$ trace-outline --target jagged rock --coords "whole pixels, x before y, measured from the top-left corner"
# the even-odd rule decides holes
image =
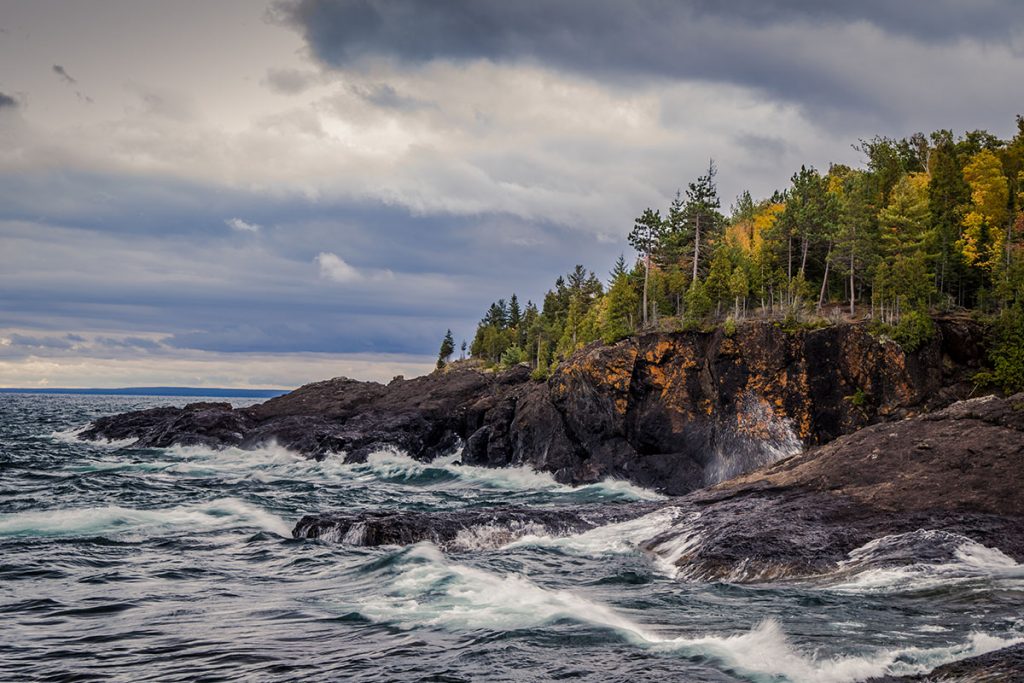
[[[924,683],[1024,683],[1024,644],[1019,644],[982,655],[946,664],[938,667],[927,674],[900,676],[891,676],[870,679],[864,683],[897,683],[901,681],[913,681]]]
[[[603,525],[638,516],[655,509],[656,505],[647,503],[608,505],[569,509],[510,507],[422,512],[414,511],[347,513],[329,513],[305,516],[294,527],[293,536],[297,538],[317,538],[363,546],[406,545],[427,540],[444,548],[473,549],[503,545],[527,534],[560,536],[579,533]]]
[[[664,555],[677,546],[685,549],[672,557],[683,576],[697,579],[762,580],[818,574],[833,569],[854,550],[878,538],[933,529],[963,537],[999,550],[1019,562],[1024,557],[1024,393],[1005,399],[990,396],[960,402],[937,412],[897,422],[872,426],[768,467],[674,501],[683,511],[679,525],[644,544],[649,551]]]
[[[671,494],[683,494],[774,461],[808,446],[824,443],[872,423],[894,420],[948,404],[971,390],[967,379],[983,358],[980,327],[967,319],[939,319],[936,339],[910,354],[893,342],[873,337],[864,323],[842,324],[815,330],[787,331],[770,322],[743,323],[731,338],[722,332],[647,334],[609,346],[591,345],[560,365],[546,384],[530,381],[528,368],[520,366],[501,373],[486,372],[474,363],[456,363],[424,377],[381,384],[340,378],[312,384],[257,406],[235,410],[224,404],[193,404],[182,409],[160,408],[97,420],[83,438],[136,438],[141,446],[165,446],[174,443],[254,447],[269,440],[317,458],[341,451],[349,461],[358,461],[384,445],[396,446],[418,459],[429,460],[464,443],[463,462],[488,466],[528,465],[552,473],[561,483],[580,484],[615,476]]]

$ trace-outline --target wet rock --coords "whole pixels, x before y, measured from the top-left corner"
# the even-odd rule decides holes
[[[678,525],[643,544],[648,551],[670,557],[685,578],[753,581],[814,575],[832,570],[855,550],[876,539],[923,530],[941,530],[999,550],[1020,563],[1024,557],[1024,393],[1008,398],[987,397],[960,402],[938,412],[893,423],[872,426],[789,459],[672,502],[686,512]],[[914,557],[927,557],[925,551],[917,550]],[[919,448],[926,439],[929,448]]]
[[[427,540],[443,548],[464,550],[500,546],[527,535],[563,536],[583,532],[596,527],[639,516],[656,508],[655,504],[618,504],[569,509],[510,507],[423,512],[411,511],[387,511],[363,513],[329,513],[305,516],[294,527],[293,536],[297,538],[314,538],[363,546],[407,545]]]
[[[1024,683],[1024,644],[1019,644],[982,655],[942,665],[927,674],[900,676],[891,676],[870,679],[865,683],[891,683],[915,681],[925,683]]]
[[[531,382],[526,366],[488,373],[474,362],[459,362],[424,377],[382,384],[339,378],[311,384],[256,406],[233,410],[226,404],[194,404],[181,408],[160,408],[97,420],[83,438],[136,438],[142,446],[166,446],[174,443],[251,448],[270,441],[319,459],[343,451],[348,461],[359,461],[382,446],[393,446],[425,461],[464,445],[463,462],[492,467],[526,465],[551,473],[563,484],[583,484],[614,476],[673,495],[683,494],[778,460],[803,448],[825,443],[870,424],[895,420],[947,405],[971,389],[966,381],[982,357],[980,327],[967,319],[942,319],[936,339],[914,353],[905,353],[896,343],[872,336],[865,324],[843,324],[816,330],[787,331],[770,322],[743,323],[733,336],[715,333],[647,334],[609,346],[593,344],[561,364],[547,383]]]

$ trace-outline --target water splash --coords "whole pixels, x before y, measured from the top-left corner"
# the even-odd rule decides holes
[[[241,527],[255,527],[289,538],[291,534],[291,525],[281,518],[259,507],[234,498],[221,498],[208,502],[162,509],[138,509],[114,506],[56,509],[0,514],[0,536],[43,537],[71,537],[96,536],[134,540],[181,531],[189,533]]]

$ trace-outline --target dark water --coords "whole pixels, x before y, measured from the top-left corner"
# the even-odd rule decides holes
[[[504,546],[500,529],[461,539],[462,550],[445,553],[427,543],[405,548],[360,548],[337,542],[292,540],[289,529],[303,513],[337,509],[408,508],[427,510],[505,503],[564,505],[647,498],[653,494],[619,483],[571,489],[533,472],[483,470],[442,463],[426,467],[398,454],[379,454],[368,464],[312,463],[275,448],[252,452],[187,449],[154,450],[77,442],[70,433],[96,416],[155,405],[180,404],[182,399],[0,395],[0,680],[120,680],[727,681],[854,681],[885,672],[913,672],[1024,640],[1024,570],[1000,552],[934,532],[894,538],[859,552],[844,571],[820,580],[767,585],[698,584],[674,580],[664,558],[640,553],[635,545],[672,523],[672,510],[569,538],[528,537]],[[954,559],[934,562],[929,547],[954,544]]]

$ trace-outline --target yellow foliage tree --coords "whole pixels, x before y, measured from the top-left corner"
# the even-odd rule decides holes
[[[975,155],[963,170],[964,178],[970,188],[971,200],[963,217],[961,237],[957,244],[967,264],[980,267],[991,272],[997,270],[1003,261],[1008,213],[1009,186],[998,157],[992,151],[985,149]]]

